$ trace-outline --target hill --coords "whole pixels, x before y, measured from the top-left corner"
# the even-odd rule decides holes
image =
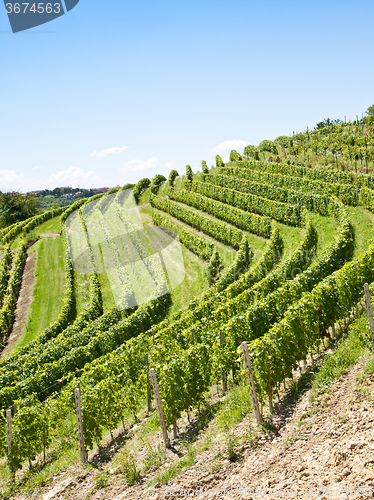
[[[0,293],[0,324],[4,353],[0,362],[0,406],[8,416],[0,421],[1,485],[3,498],[130,498],[163,496],[162,487],[226,486],[235,483],[269,487],[277,483],[281,489],[297,483],[299,497],[303,487],[315,487],[333,480],[354,487],[371,484],[370,451],[364,428],[357,442],[347,435],[347,449],[336,450],[340,416],[349,423],[358,408],[371,415],[372,348],[364,301],[364,284],[374,282],[373,169],[373,124],[369,108],[367,117],[354,123],[323,121],[313,131],[261,143],[257,149],[249,145],[242,154],[232,150],[228,164],[217,157],[216,165],[194,174],[188,164],[185,177],[172,170],[168,180],[161,175],[77,201],[70,206],[53,209],[1,230]],[[241,342],[246,341],[260,412],[255,420]],[[167,429],[161,432],[148,369],[154,368]],[[300,441],[309,458],[299,460],[295,445]],[[78,440],[77,414],[82,426],[81,445]],[[339,392],[352,395],[341,403]],[[363,162],[349,162],[362,154]],[[337,460],[330,464],[330,448]],[[324,437],[332,442],[321,445]]]

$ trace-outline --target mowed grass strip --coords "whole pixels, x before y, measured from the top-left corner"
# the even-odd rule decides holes
[[[54,239],[51,237],[43,237],[35,244],[38,254],[33,291],[33,298],[27,320],[25,330],[17,346],[18,347],[25,345],[35,338],[58,317],[62,303],[63,290],[64,284],[64,255],[63,240],[60,235]]]
[[[368,248],[370,239],[374,238],[374,216],[369,210],[363,209],[360,207],[346,207],[348,212],[348,216],[349,220],[353,226],[354,230],[355,238],[355,246],[354,250],[353,259],[357,258],[360,254],[364,253]]]

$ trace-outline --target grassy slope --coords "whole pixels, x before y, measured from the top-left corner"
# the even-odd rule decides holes
[[[169,315],[173,314],[182,308],[186,308],[192,297],[200,295],[202,293],[208,288],[207,271],[208,264],[205,262],[182,245],[182,251],[185,268],[185,277],[182,283],[172,291],[172,304],[169,310]],[[151,213],[151,208],[149,205],[141,206],[140,213],[141,213],[144,225],[152,224]],[[222,250],[221,256],[228,261],[230,257],[230,249],[227,248]],[[144,199],[146,196],[146,192],[142,201],[142,197],[139,204],[143,204],[141,202],[147,203]]]
[[[37,249],[38,257],[33,290],[33,299],[27,320],[25,332],[16,347],[18,347],[26,344],[36,337],[45,328],[56,319],[60,311],[64,280],[63,257],[63,242],[60,236],[54,239],[50,237],[39,240],[33,247]]]
[[[354,228],[355,234],[355,248],[354,252],[353,259],[357,258],[359,255],[367,250],[370,239],[374,238],[374,215],[369,211],[365,209],[358,207],[347,207],[349,215],[349,219]]]

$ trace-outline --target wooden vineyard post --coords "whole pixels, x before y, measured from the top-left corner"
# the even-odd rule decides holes
[[[226,374],[223,370],[222,374],[223,386],[223,394],[227,393],[226,392]],[[221,349],[223,349],[225,344],[222,329],[220,329],[220,345]]]
[[[84,443],[83,429],[82,416],[81,407],[81,403],[80,388],[76,388],[74,391],[75,398],[76,412],[78,428],[79,439],[80,447],[80,452],[81,460],[82,464],[84,464],[86,460],[85,446]]]
[[[10,454],[12,447],[12,437],[13,439],[12,432],[12,418],[11,409],[7,409],[6,411],[7,429],[7,439],[8,451]]]
[[[146,355],[146,360],[147,378],[147,403],[148,413],[150,413],[151,409],[151,392],[149,376],[149,356],[147,352]]]
[[[168,436],[166,424],[162,407],[161,399],[160,397],[158,385],[156,376],[155,371],[152,367],[150,370],[151,379],[155,396],[155,398],[157,409],[159,414],[160,422],[163,434],[165,445],[166,448],[170,448],[170,441]]]
[[[372,312],[371,301],[370,293],[368,283],[365,283],[364,286],[365,293],[365,297],[368,315],[370,327],[372,344],[373,346],[373,351],[374,349],[374,324]]]
[[[11,409],[7,409],[9,410],[6,410],[7,430],[7,439],[8,451],[8,455],[11,456],[12,444],[13,439],[12,428],[12,418]],[[9,462],[9,468],[12,475],[14,481],[14,474],[12,465]]]
[[[253,379],[252,369],[249,357],[247,344],[244,340],[241,345],[243,353],[245,364],[248,371],[248,376],[251,395],[255,414],[257,423],[259,426],[262,422],[262,418],[260,413],[258,401],[254,383],[254,377]]]

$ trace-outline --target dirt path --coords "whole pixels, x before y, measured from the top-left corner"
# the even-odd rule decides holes
[[[35,271],[37,259],[37,253],[35,248],[31,247],[31,248],[27,257],[25,267],[23,274],[21,287],[16,307],[16,313],[15,320],[12,331],[6,343],[3,351],[1,352],[0,359],[4,359],[12,351],[13,347],[20,338],[25,328],[26,320],[33,297],[33,286],[35,278]]]

